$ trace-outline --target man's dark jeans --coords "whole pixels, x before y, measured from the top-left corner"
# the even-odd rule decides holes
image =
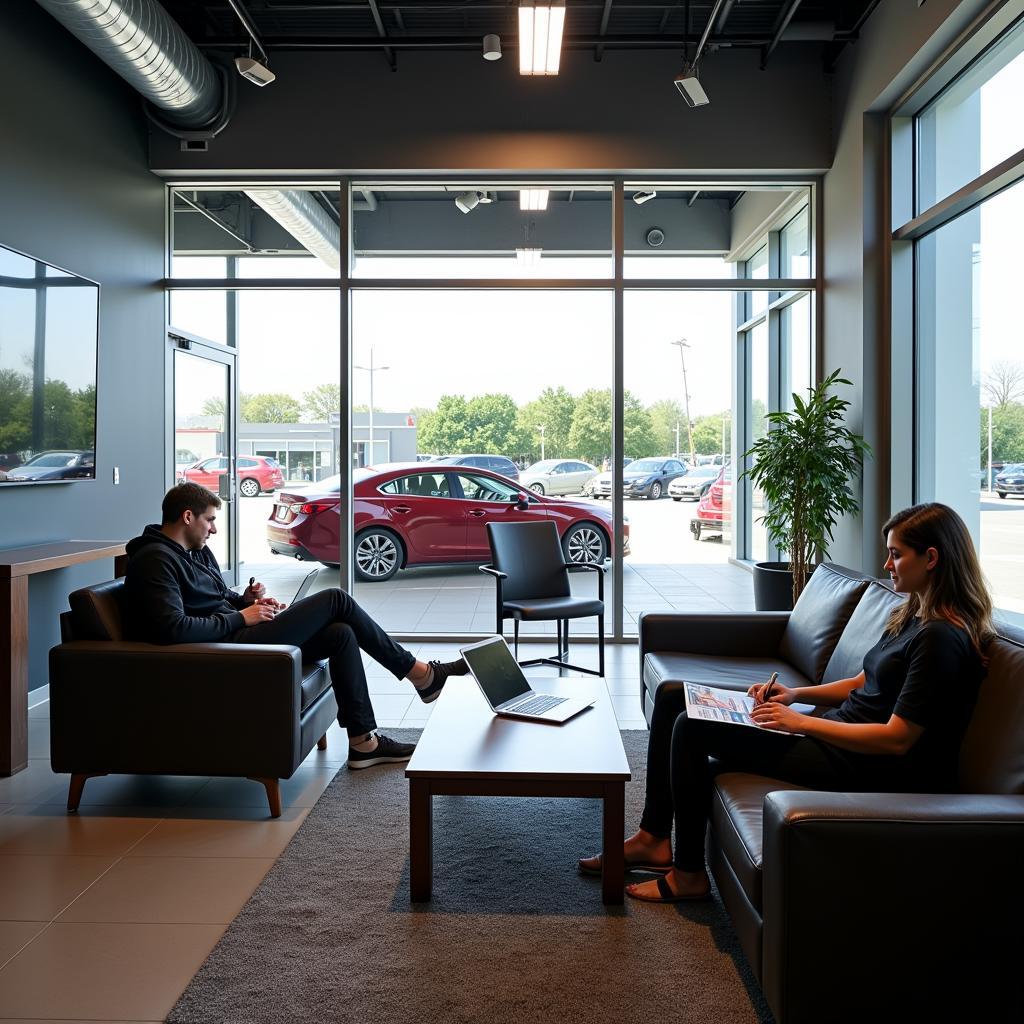
[[[330,677],[339,708],[338,720],[351,736],[363,735],[377,728],[360,653],[360,648],[400,679],[409,673],[416,660],[413,654],[393,641],[369,615],[345,591],[335,588],[319,592],[282,611],[273,619],[245,627],[228,637],[228,642],[250,644],[290,644],[300,647],[305,662],[329,659]]]

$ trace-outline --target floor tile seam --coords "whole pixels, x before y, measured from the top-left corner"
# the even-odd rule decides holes
[[[46,922],[25,922],[23,921],[15,923],[42,923],[43,927],[8,958],[0,963],[0,978],[9,965],[23,952],[46,932],[53,923],[53,920]]]

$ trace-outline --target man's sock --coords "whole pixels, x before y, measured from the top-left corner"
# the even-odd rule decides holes
[[[377,747],[377,738],[373,733],[369,733],[363,741],[355,742],[350,736],[349,743],[350,749],[362,753],[370,752]]]
[[[428,663],[427,667],[428,669],[427,673],[423,677],[423,678],[413,682],[414,687],[420,690],[428,688],[434,681],[434,668]]]

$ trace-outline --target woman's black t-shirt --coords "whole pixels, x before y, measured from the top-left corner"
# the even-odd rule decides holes
[[[912,617],[896,635],[886,633],[864,658],[865,685],[851,692],[841,706],[827,711],[824,718],[854,723],[886,723],[893,714],[922,727],[924,732],[908,753],[898,760],[903,781],[917,789],[944,792],[955,791],[959,748],[972,713],[984,670],[966,631],[942,619],[927,622]]]

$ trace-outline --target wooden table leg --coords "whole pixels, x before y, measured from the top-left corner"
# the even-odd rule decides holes
[[[28,623],[28,577],[22,575],[0,579],[0,653],[0,709],[0,775],[13,775],[26,767],[28,758],[28,676],[29,672]]]
[[[410,805],[410,894],[412,902],[422,902],[430,899],[432,890],[432,800],[429,780],[409,779]]]
[[[602,902],[607,905],[623,904],[624,898],[624,782],[606,783],[604,787],[603,810],[602,889]]]

